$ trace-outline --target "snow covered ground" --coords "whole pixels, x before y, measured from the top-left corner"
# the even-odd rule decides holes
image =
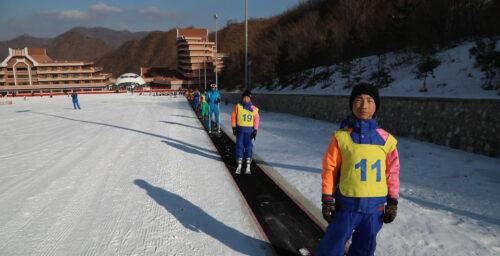
[[[120,95],[79,95],[82,110],[73,110],[70,98],[64,96],[22,99],[15,97],[13,104],[0,106],[0,255],[270,255],[268,247],[233,183],[215,148],[186,102],[185,98],[147,97]]]
[[[265,255],[269,252],[260,232],[233,184],[213,145],[183,98],[121,95],[80,95],[81,110],[73,110],[70,98],[64,96],[22,99],[16,97],[13,104],[0,106],[0,255]],[[500,255],[500,160],[396,136],[401,158],[401,198],[396,222],[384,226],[378,237],[377,255]],[[261,125],[254,151],[315,205],[320,208],[321,161],[336,124],[284,114],[261,111]],[[221,122],[227,129],[230,125],[229,118],[233,105],[221,105]]]

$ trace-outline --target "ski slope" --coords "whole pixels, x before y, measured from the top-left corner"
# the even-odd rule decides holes
[[[270,250],[204,130],[183,97],[174,98],[131,95],[79,95],[81,110],[73,110],[71,99],[65,96],[21,99],[13,98],[13,104],[0,106],[0,255],[270,255]],[[487,157],[396,136],[401,159],[401,195],[398,216],[393,224],[384,225],[378,236],[377,255],[500,255],[500,159]],[[320,210],[321,162],[336,124],[284,114],[261,111],[261,126],[253,150]],[[228,129],[233,105],[221,105],[221,123]]]
[[[0,255],[270,255],[268,247],[229,176],[214,147],[183,97],[174,98],[160,97],[139,97],[123,95],[106,95],[98,96],[80,95],[81,110],[73,110],[71,99],[66,97],[14,99],[14,104],[0,108],[1,129],[0,172]]]

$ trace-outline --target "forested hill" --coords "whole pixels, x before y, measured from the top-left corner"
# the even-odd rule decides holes
[[[407,0],[377,1],[367,0],[332,0],[328,1],[307,1],[280,15],[267,19],[249,20],[249,58],[251,65],[252,82],[258,83],[271,80],[277,77],[286,79],[286,76],[309,68],[333,64],[360,57],[385,53],[401,49],[410,49],[417,52],[429,54],[457,39],[498,35],[500,30],[500,1],[480,0],[455,0],[441,1]],[[219,50],[230,55],[225,61],[225,69],[220,79],[223,86],[242,86],[244,74],[244,23],[233,23],[218,32]]]

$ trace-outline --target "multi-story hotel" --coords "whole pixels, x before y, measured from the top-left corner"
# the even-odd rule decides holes
[[[4,61],[0,63],[0,92],[5,92],[16,95],[57,93],[77,91],[89,92],[94,91],[101,91],[107,88],[111,74],[105,73],[101,73],[102,68],[98,67],[94,67],[93,62],[87,61],[53,61],[47,54],[45,48],[9,48],[9,55]]]
[[[189,87],[195,86],[200,88],[204,85],[206,76],[207,83],[215,83],[215,71],[220,72],[223,68],[222,58],[225,54],[218,53],[216,54],[215,43],[208,40],[208,29],[177,29],[177,40],[176,40],[178,55],[178,71],[184,79],[183,84]],[[216,61],[216,56],[217,54],[217,64]]]

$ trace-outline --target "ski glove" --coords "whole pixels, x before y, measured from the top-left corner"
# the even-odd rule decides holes
[[[393,222],[397,215],[397,208],[398,200],[395,198],[389,198],[387,201],[387,206],[386,204],[385,211],[383,217],[383,222],[385,223],[389,223]]]
[[[234,136],[237,136],[238,135],[237,128],[236,127],[232,127],[232,131]]]
[[[256,139],[257,131],[258,130],[253,130],[251,134],[251,139],[255,139],[254,140]]]
[[[335,210],[335,206],[333,202],[323,202],[322,205],[322,211],[323,217],[328,223],[332,223],[337,217],[337,214]]]
[[[206,99],[206,102],[209,103],[210,103],[210,99]]]
[[[219,104],[217,103],[220,103],[220,99],[216,99],[215,102],[215,103]]]

